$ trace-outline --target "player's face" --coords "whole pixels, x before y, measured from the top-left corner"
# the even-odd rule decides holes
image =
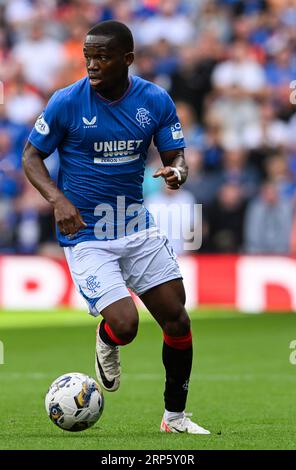
[[[83,52],[86,59],[86,64],[91,86],[97,90],[98,92],[111,91],[115,89],[126,81],[129,64],[130,66],[133,61],[133,52],[126,53],[116,45],[114,39],[103,36],[96,36],[88,35],[85,40]]]

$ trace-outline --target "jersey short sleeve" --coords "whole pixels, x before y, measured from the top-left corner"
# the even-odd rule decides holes
[[[172,150],[186,147],[185,143],[181,125],[178,117],[176,113],[176,108],[174,103],[170,96],[164,91],[159,101],[161,105],[161,116],[158,128],[154,135],[154,143],[159,151],[163,151]]]
[[[65,136],[67,116],[67,108],[61,95],[60,92],[55,92],[49,101],[45,109],[37,119],[28,139],[31,144],[43,152],[50,154],[54,152]]]

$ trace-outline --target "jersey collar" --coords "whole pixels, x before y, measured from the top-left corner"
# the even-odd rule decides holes
[[[108,105],[111,106],[115,105],[124,100],[129,93],[132,87],[133,83],[133,81],[132,77],[129,77],[129,84],[125,92],[119,99],[113,101],[105,98],[97,92],[95,92],[96,94],[99,98],[101,100]]]

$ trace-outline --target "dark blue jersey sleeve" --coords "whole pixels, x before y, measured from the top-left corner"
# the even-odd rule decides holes
[[[63,98],[60,92],[55,92],[49,101],[45,109],[37,119],[28,139],[30,143],[40,150],[49,154],[53,153],[65,137],[67,125],[67,107]]]
[[[163,151],[172,150],[186,147],[185,143],[181,125],[176,112],[176,108],[174,103],[170,96],[164,91],[159,102],[161,106],[159,126],[154,135],[154,143],[158,150],[159,151]]]

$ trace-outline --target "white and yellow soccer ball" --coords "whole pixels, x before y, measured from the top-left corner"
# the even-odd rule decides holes
[[[64,430],[75,432],[87,429],[95,424],[101,416],[104,408],[104,398],[102,390],[99,384],[92,378],[84,374],[75,372],[71,372],[58,377],[50,386],[45,398],[45,408],[50,419],[59,427]]]

